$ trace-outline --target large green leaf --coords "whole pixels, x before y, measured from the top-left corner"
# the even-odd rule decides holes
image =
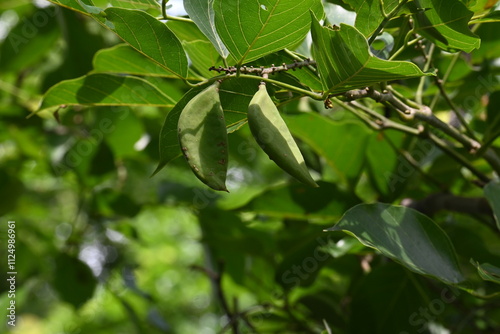
[[[341,24],[339,30],[334,30],[327,27],[322,27],[314,17],[312,24],[313,52],[323,84],[324,90],[334,94],[357,88],[368,86],[378,82],[404,79],[433,74],[424,74],[415,64],[401,61],[388,61],[377,58],[370,54],[369,47],[365,38],[357,29],[348,25]]]
[[[154,9],[159,10],[160,8],[160,3],[159,1],[151,0],[110,0],[110,5],[114,7],[118,7],[132,9]]]
[[[480,47],[480,41],[479,37],[472,33],[468,26],[469,21],[473,15],[473,12],[468,10],[466,6],[458,0],[416,0],[408,4],[413,14],[415,25],[414,31],[430,40],[443,49],[449,51],[455,51],[460,50],[469,52]]]
[[[348,334],[366,333],[375,334],[381,334],[396,333],[400,334],[413,333],[419,333],[420,327],[416,327],[413,314],[420,309],[424,309],[427,303],[429,291],[425,287],[420,285],[414,275],[394,263],[389,263],[382,266],[377,266],[361,279],[352,295],[351,317],[349,317],[350,327]],[[421,333],[430,333],[425,330]]]
[[[484,188],[484,193],[486,197],[492,208],[494,214],[498,229],[500,230],[500,183],[492,181],[493,182],[488,183]]]
[[[190,17],[193,21],[203,33],[212,43],[215,48],[220,55],[224,58],[228,57],[229,52],[224,45],[217,33],[215,26],[215,16],[213,8],[213,4],[214,0],[184,0],[184,6],[186,11]]]
[[[220,87],[220,97],[225,116],[226,123],[228,127],[228,131],[232,132],[238,129],[246,122],[248,107],[251,100],[258,88],[259,81],[248,79],[240,79],[236,80],[225,80]]]
[[[121,38],[134,48],[167,70],[182,78],[187,78],[188,63],[187,58],[181,43],[174,34],[166,25],[147,13],[139,10],[130,10],[118,8],[109,8],[105,10],[106,19],[105,24]]]
[[[213,5],[215,13],[215,26],[221,39],[238,65],[257,59],[265,55],[297,44],[305,37],[310,28],[310,16],[309,11],[315,4],[316,0],[304,0],[300,1],[292,0],[215,0]]]
[[[49,89],[44,96],[40,109],[41,110],[51,107],[62,105],[96,105],[106,106],[116,105],[143,106],[154,106],[171,107],[175,104],[175,100],[161,92],[154,86],[142,79],[138,78],[112,75],[108,74],[92,74],[75,79],[63,81]]]
[[[53,3],[72,10],[77,11],[86,15],[90,15],[91,11],[97,13],[101,10],[94,6],[91,0],[48,0]],[[93,11],[92,8],[96,8]]]
[[[330,119],[315,113],[304,113],[297,115],[282,115],[293,135],[299,138],[310,146],[321,156],[325,158],[328,164],[336,170],[343,179],[348,180],[354,180],[359,176],[364,162],[364,152],[368,143],[369,133],[365,126],[355,122],[335,122]]]
[[[400,194],[410,179],[415,174],[416,169],[405,159],[403,155],[395,150],[401,148],[406,137],[403,133],[393,130],[388,130],[381,132],[372,133],[365,153],[369,176],[370,180],[381,196],[381,200],[386,201],[391,201]],[[426,142],[425,145],[419,145],[417,151],[415,151],[414,159],[419,161],[425,157],[430,149],[434,147],[431,143]]]
[[[212,44],[198,28],[195,24],[189,22],[177,21],[170,20],[172,21],[167,22],[167,26],[175,33],[179,40],[181,40],[184,48],[188,55],[194,69],[203,76],[208,78],[214,76],[216,73],[209,71],[210,66],[222,65],[222,59]]]
[[[349,210],[336,225],[328,230],[335,231],[343,231],[356,237],[360,242],[369,247],[376,249],[386,256],[395,260],[414,272],[434,277],[448,284],[456,284],[465,280],[459,266],[453,246],[445,232],[434,222],[426,216],[410,208],[379,203],[374,204],[360,204]]]
[[[346,0],[345,2],[350,5],[355,9],[356,15],[355,27],[368,38],[372,34],[373,34],[384,18],[384,12],[389,13],[397,7],[399,0],[388,0],[384,1],[376,0]]]
[[[176,77],[171,72],[160,66],[149,58],[138,52],[127,44],[120,44],[107,49],[103,49],[97,52],[94,57],[93,62],[94,71],[104,73],[117,73],[139,75],[149,76]]]

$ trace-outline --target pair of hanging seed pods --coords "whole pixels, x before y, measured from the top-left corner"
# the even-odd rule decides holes
[[[186,106],[181,113],[178,123],[178,135],[181,149],[191,169],[200,180],[214,190],[227,191],[225,183],[226,179],[228,162],[227,137],[227,131],[219,95],[219,81],[197,94]],[[301,153],[298,147],[275,105],[269,96],[265,85],[261,84],[257,92],[252,99],[249,105],[247,117],[251,132],[260,146],[277,165],[296,179],[312,187],[319,187],[310,175]]]

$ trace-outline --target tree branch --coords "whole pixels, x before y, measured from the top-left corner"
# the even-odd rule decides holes
[[[408,198],[402,200],[401,204],[408,207],[415,209],[431,217],[438,212],[443,210],[474,215],[480,214],[481,215],[489,215],[493,220],[493,214],[488,202],[484,197],[464,197],[443,193],[436,193],[438,194],[433,194],[421,200],[416,200]]]

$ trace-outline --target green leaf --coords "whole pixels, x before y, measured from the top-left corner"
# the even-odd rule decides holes
[[[182,42],[182,44],[190,59],[193,67],[195,68],[198,73],[207,78],[214,76],[214,72],[208,70],[211,66],[220,65],[222,64],[222,59],[212,44],[203,34],[194,23],[179,21],[172,21],[167,22],[167,26],[171,29]]]
[[[315,150],[318,154],[326,159],[327,163],[339,173],[343,179],[354,180],[359,176],[364,163],[364,152],[368,143],[369,133],[365,126],[355,122],[335,122],[328,118],[315,113],[303,113],[298,115],[282,115],[293,135],[299,138]]]
[[[272,188],[263,193],[251,201],[248,205],[243,208],[243,211],[252,211],[261,214],[274,217],[297,219],[318,219],[328,221],[339,218],[346,210],[359,202],[355,196],[338,188],[335,184],[320,181],[318,182],[319,188],[314,188],[299,184],[293,184]]]
[[[363,34],[367,37],[373,34],[384,18],[384,13],[382,10],[382,5],[386,14],[389,13],[396,8],[399,3],[399,0],[390,0],[386,1],[374,0],[346,0],[345,2],[354,8],[357,15],[356,16],[355,27]]]
[[[483,141],[483,146],[487,147],[497,139],[500,135],[500,114],[498,111],[500,107],[500,91],[495,91],[490,94],[488,99],[487,114],[487,126],[484,132]]]
[[[408,6],[413,13],[415,25],[414,32],[427,38],[441,48],[448,51],[454,51],[461,50],[465,52],[469,52],[480,47],[480,38],[471,32],[468,25],[470,20],[474,13],[468,10],[467,7],[458,0],[419,0],[417,1],[409,2]]]
[[[306,35],[310,28],[310,18],[309,11],[317,0],[304,0],[300,1],[292,0],[237,0],[215,0],[213,5],[215,13],[215,26],[221,39],[238,65],[257,59],[267,54],[298,44]]]
[[[481,18],[473,20],[472,22],[475,23],[485,23],[500,22],[500,11],[496,10],[498,11],[494,11]]]
[[[493,181],[489,183],[484,187],[484,193],[486,197],[492,208],[495,218],[498,229],[500,230],[500,183],[498,182]]]
[[[71,304],[76,308],[80,307],[88,300],[92,297],[97,283],[89,267],[78,259],[62,253],[61,252],[55,260],[55,270],[57,273],[54,278],[53,282],[53,287],[58,293],[61,299]]]
[[[75,79],[63,81],[49,89],[44,96],[39,110],[62,105],[83,105],[106,106],[118,105],[141,106],[153,106],[170,107],[175,104],[175,100],[166,95],[145,80],[139,78],[119,76],[107,74],[91,74]]]
[[[227,127],[228,127],[230,133],[238,129],[246,123],[248,107],[250,102],[258,87],[259,81],[250,79],[240,79],[236,80],[226,80],[222,82],[219,92],[222,106],[223,108]]]
[[[171,72],[160,66],[149,58],[145,56],[126,44],[120,44],[107,49],[103,49],[97,52],[94,57],[93,62],[94,71],[102,73],[117,73],[150,76],[156,76],[177,78]]]
[[[382,200],[386,201],[390,201],[400,194],[409,179],[416,170],[404,158],[403,156],[394,150],[393,145],[398,148],[402,145],[405,135],[397,131],[389,130],[382,132],[372,133],[365,153],[369,176],[371,181],[377,190],[382,196]],[[379,159],[382,155],[385,159]]]
[[[186,11],[194,22],[203,33],[212,43],[215,48],[221,57],[226,58],[229,53],[216,31],[213,6],[214,0],[184,0],[184,6]]]
[[[118,7],[132,9],[154,9],[158,11],[160,10],[160,3],[159,1],[151,0],[110,0],[110,5],[114,7]]]
[[[182,78],[187,78],[188,63],[187,58],[181,43],[174,34],[170,31],[166,25],[150,15],[142,11],[117,8],[109,8],[105,10],[106,18],[105,24],[121,38],[135,49],[149,58],[167,70]]]
[[[89,14],[94,13],[96,14],[103,10],[99,8],[94,6],[94,5],[91,0],[47,0],[53,3],[61,6],[81,13],[87,15],[91,15]]]
[[[379,251],[384,255],[398,262],[416,273],[431,276],[448,284],[455,284],[465,280],[458,264],[454,248],[445,232],[431,219],[415,210],[409,208],[379,203],[374,204],[360,204],[349,210],[335,226],[328,230],[333,231],[343,231],[354,236],[363,244]]]
[[[477,262],[471,259],[472,264],[476,267],[480,276],[483,280],[490,281],[495,283],[500,284],[500,268],[492,265],[488,263],[479,264],[479,262]]]
[[[405,79],[433,74],[424,74],[415,64],[401,61],[390,61],[382,60],[371,55],[369,51],[369,47],[365,38],[356,28],[341,23],[339,31],[321,26],[317,20],[313,18],[312,29],[313,44],[312,49],[323,84],[324,90],[333,94],[342,93],[348,90],[369,86],[378,82]]]
[[[380,334],[395,333],[401,334],[412,333],[418,333],[421,327],[412,327],[421,322],[415,321],[414,315],[420,309],[425,309],[428,292],[425,286],[421,286],[413,275],[394,263],[389,263],[382,266],[376,266],[372,271],[362,278],[353,293],[351,308],[352,314],[349,318],[350,326],[349,334],[360,333]],[[425,334],[429,331],[420,331]]]

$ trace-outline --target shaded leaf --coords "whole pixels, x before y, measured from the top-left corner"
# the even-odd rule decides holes
[[[413,275],[394,263],[390,263],[383,266],[377,267],[362,279],[352,297],[352,315],[349,320],[350,322],[350,333],[354,334],[359,333],[384,334],[389,333],[397,333],[401,334],[410,333],[429,333],[425,331],[418,331],[422,327],[413,327],[417,324],[420,325],[421,321],[415,321],[414,318],[420,319],[411,315],[426,306],[424,298],[428,298],[426,289],[421,286],[414,286],[419,282],[410,276]],[[412,319],[411,323],[408,319]]]
[[[215,26],[215,16],[213,6],[214,0],[184,0],[184,6],[186,11],[189,15],[193,21],[203,33],[212,43],[215,48],[221,57],[226,58],[229,53],[225,46],[218,35]]]
[[[238,65],[257,59],[267,54],[298,44],[306,35],[310,28],[310,18],[309,11],[317,0],[305,0],[301,1],[289,0],[267,0],[263,1],[253,0],[242,1],[226,0],[215,0],[213,5],[215,13],[215,26],[221,39]]]
[[[249,104],[253,96],[257,92],[259,81],[250,79],[239,79],[237,80],[227,80],[223,81],[219,90],[221,102],[224,112],[227,128],[228,126],[228,132],[232,132],[238,129],[246,123],[247,113]]]
[[[336,185],[330,183],[318,181],[319,188],[313,188],[300,184],[293,184],[270,189],[254,199],[246,206],[244,207],[243,211],[252,211],[269,216],[284,218],[303,219],[316,219],[329,220],[338,219],[346,210],[359,202],[355,196],[347,192],[338,189]]]
[[[109,8],[105,10],[106,18],[105,24],[121,38],[134,48],[167,70],[182,78],[186,78],[187,74],[188,64],[187,58],[181,43],[166,25],[147,13],[142,11],[117,8]]]
[[[491,205],[498,229],[500,230],[500,183],[492,181],[492,182],[488,183],[484,188],[484,193],[490,205]]]
[[[500,114],[498,111],[500,107],[500,91],[495,91],[490,94],[488,99],[487,114],[487,126],[484,132],[483,141],[484,142],[483,146],[489,146],[493,142],[500,136]]]
[[[104,73],[118,73],[138,75],[154,76],[173,77],[177,78],[174,74],[126,44],[120,44],[107,49],[103,49],[96,53],[93,60],[94,71]]]
[[[379,1],[381,0],[346,0],[345,2],[354,8],[356,15],[355,27],[364,35],[368,37],[373,34],[384,18],[384,13],[382,10],[382,5],[385,13],[388,13],[395,9],[399,3],[399,0]]]
[[[353,27],[341,23],[339,31],[321,26],[317,20],[313,18],[312,29],[313,44],[312,49],[323,85],[324,90],[334,94],[340,93],[353,89],[368,86],[381,81],[387,81],[419,77],[433,74],[424,74],[415,64],[401,61],[390,61],[382,60],[371,55],[369,51],[369,47],[365,38],[360,32]]]
[[[54,278],[53,285],[54,289],[58,292],[60,297],[65,301],[71,304],[76,308],[78,308],[84,304],[87,300],[91,298],[95,289],[97,283],[89,267],[78,259],[62,253],[61,252],[55,261],[56,268],[55,272],[57,273]]]
[[[110,5],[114,7],[118,7],[132,9],[154,9],[158,11],[159,13],[160,9],[160,3],[159,1],[151,0],[110,0]]]
[[[455,284],[465,280],[458,264],[454,248],[445,232],[431,219],[415,210],[409,208],[379,203],[375,204],[360,204],[349,210],[334,227],[328,230],[333,231],[343,231],[354,236],[364,245],[376,249],[386,256],[398,262],[416,273],[431,276],[448,284]]]
[[[355,180],[359,175],[364,163],[364,155],[360,152],[364,152],[368,143],[369,131],[361,124],[354,122],[335,122],[328,118],[315,113],[304,113],[297,115],[282,115],[293,135],[299,138],[310,146],[321,156],[325,158],[328,164],[338,172],[343,179],[348,180]]]
[[[195,24],[189,22],[177,21],[172,20],[167,22],[167,26],[174,32],[182,44],[190,59],[193,67],[195,68],[198,73],[207,78],[214,76],[216,73],[208,70],[211,66],[222,65],[222,59],[210,41],[202,33]]]
[[[448,51],[456,51],[460,50],[469,52],[480,47],[480,38],[470,31],[468,24],[474,13],[468,10],[467,7],[458,0],[419,0],[417,1],[409,2],[408,6],[413,13],[415,25],[414,32],[427,38],[441,48]]]
[[[49,89],[44,96],[39,110],[62,105],[99,105],[106,106],[118,105],[141,106],[157,106],[170,107],[175,104],[175,100],[166,95],[145,80],[138,78],[112,75],[108,74],[90,74],[90,75],[71,80],[63,81]]]

